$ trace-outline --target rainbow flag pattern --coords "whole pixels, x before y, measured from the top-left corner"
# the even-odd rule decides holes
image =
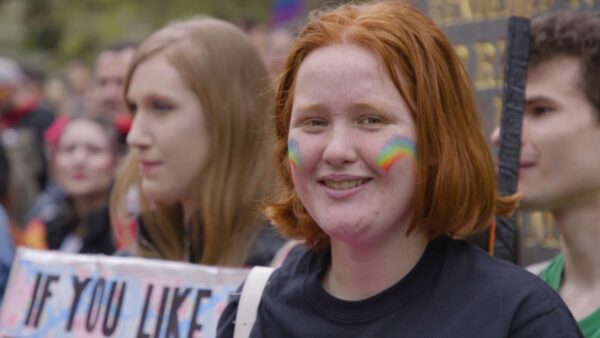
[[[302,161],[298,142],[294,139],[290,139],[288,142],[288,157],[291,164],[293,166],[297,169],[301,167],[301,163]]]
[[[377,165],[386,171],[389,171],[395,162],[406,156],[408,156],[413,159],[415,165],[417,161],[417,152],[415,143],[411,139],[404,137],[394,136],[382,147],[376,159]]]

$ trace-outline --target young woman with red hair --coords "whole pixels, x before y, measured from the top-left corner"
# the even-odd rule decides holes
[[[313,15],[293,46],[276,94],[275,115],[277,141],[274,159],[281,179],[280,195],[265,210],[284,235],[303,240],[311,250],[294,253],[268,280],[250,337],[579,337],[574,320],[559,297],[534,276],[513,265],[495,259],[470,244],[452,237],[474,233],[488,226],[497,214],[510,214],[518,202],[518,196],[500,197],[497,190],[493,162],[481,130],[469,79],[450,43],[432,21],[410,6],[397,1],[363,5],[347,5]],[[231,337],[238,303],[234,301],[223,314],[217,337]]]

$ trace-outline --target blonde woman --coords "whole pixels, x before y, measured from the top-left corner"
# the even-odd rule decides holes
[[[132,60],[125,83],[125,97],[134,120],[127,140],[130,150],[112,197],[113,222],[118,239],[138,255],[213,265],[236,266],[268,264],[282,242],[272,232],[266,219],[259,214],[260,204],[272,189],[272,171],[269,157],[271,84],[265,65],[245,34],[233,25],[216,19],[204,17],[173,23],[154,33],[139,45]],[[133,233],[122,227],[125,216],[125,198],[133,183],[138,186],[142,208],[138,233]]]

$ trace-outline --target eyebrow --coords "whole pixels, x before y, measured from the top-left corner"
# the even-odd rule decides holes
[[[326,109],[322,104],[318,103],[308,103],[310,104],[301,105],[297,107],[292,109],[292,112],[296,112],[300,113],[314,111],[321,111]]]
[[[353,109],[358,109],[371,110],[383,113],[385,112],[389,112],[397,110],[397,109],[386,108],[380,105],[370,102],[356,102],[358,103],[354,103],[351,107]]]
[[[548,103],[557,104],[555,100],[548,96],[542,95],[538,95],[526,99],[525,104],[528,105],[544,103]]]
[[[371,110],[379,112],[387,112],[397,110],[395,109],[387,109],[377,104],[366,101],[361,102],[356,102],[351,105],[350,108],[352,110],[362,109],[367,110]],[[311,104],[301,105],[292,110],[300,113],[301,112],[319,111],[328,110],[325,106],[319,103],[309,103]]]
[[[145,94],[142,98],[141,97],[142,101],[151,100],[166,100],[172,103],[173,99],[169,97],[159,93],[151,93],[146,95]],[[125,100],[127,104],[132,104],[133,102],[129,94],[125,96]]]

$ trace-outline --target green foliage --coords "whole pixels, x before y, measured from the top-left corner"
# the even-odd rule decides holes
[[[46,51],[52,51],[57,48],[61,40],[63,29],[60,22],[55,16],[51,15],[51,2],[42,0],[29,0],[27,5],[23,14],[23,20],[25,24],[25,45],[28,47],[34,47]]]
[[[91,63],[99,49],[116,41],[138,41],[170,21],[202,14],[219,17],[237,23],[250,20],[264,23],[268,18],[272,0],[120,0],[0,0],[1,1],[23,1],[24,7],[22,21],[24,29],[23,48],[32,52],[41,53],[51,56],[49,66],[57,66],[72,58],[77,58]]]

